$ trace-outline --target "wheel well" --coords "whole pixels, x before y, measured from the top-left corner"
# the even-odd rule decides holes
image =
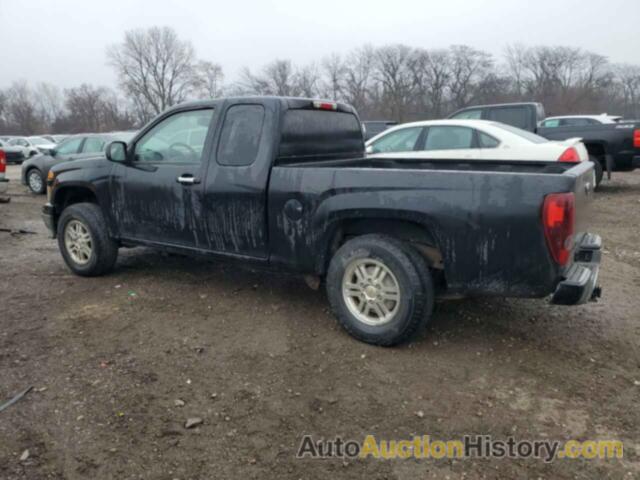
[[[57,192],[54,203],[55,203],[57,212],[61,213],[64,209],[70,205],[78,203],[91,203],[98,204],[97,198],[93,192],[90,189],[81,187],[69,187]]]
[[[411,221],[388,219],[351,219],[342,222],[334,233],[327,249],[329,249],[323,271],[326,271],[326,267],[336,251],[349,239],[366,234],[383,234],[412,244],[423,257],[434,274],[434,280],[438,286],[444,286],[444,267],[442,254],[432,233],[423,225]]]
[[[600,163],[604,165],[603,161],[606,154],[606,149],[604,145],[600,143],[585,143],[585,146],[589,154],[597,158]]]

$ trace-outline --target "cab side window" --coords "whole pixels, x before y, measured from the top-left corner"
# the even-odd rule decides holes
[[[135,144],[134,157],[135,162],[156,163],[201,163],[206,136],[214,113],[214,109],[203,109],[176,113],[166,118],[156,125]]]
[[[217,161],[220,165],[231,166],[245,166],[250,165],[255,161],[258,151],[261,138],[265,112],[262,105],[234,105],[227,110],[219,142],[217,154]]]
[[[562,120],[561,124],[564,126],[576,127],[583,126],[587,126],[599,123],[591,119],[585,118],[567,118]]]

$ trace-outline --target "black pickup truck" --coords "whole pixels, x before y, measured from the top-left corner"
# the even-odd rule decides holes
[[[229,259],[309,276],[308,280],[325,280],[330,304],[343,327],[360,340],[380,345],[391,345],[410,338],[431,316],[435,295],[551,296],[554,303],[576,305],[597,297],[601,237],[586,232],[587,206],[593,194],[593,168],[590,163],[390,160],[365,157],[361,124],[355,111],[349,105],[306,99],[261,97],[228,99],[184,104],[170,109],[151,122],[130,143],[114,142],[107,147],[106,157],[58,164],[48,177],[48,202],[43,210],[44,221],[58,242],[63,258],[72,271],[83,276],[103,275],[114,267],[119,247],[150,246],[168,251]]]
[[[571,138],[581,138],[587,149],[595,165],[598,185],[603,177],[603,172],[607,171],[609,179],[612,171],[630,171],[640,167],[640,122],[626,121],[610,124],[600,124],[573,126],[565,126],[561,124],[554,127],[546,127],[542,126],[545,116],[543,104],[530,102],[492,105],[481,105],[468,107],[454,112],[448,118],[463,119],[482,119],[495,121],[507,124],[530,131],[550,140],[565,140]]]

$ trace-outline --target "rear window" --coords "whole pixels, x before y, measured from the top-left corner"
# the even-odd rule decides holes
[[[311,157],[324,156],[339,157],[346,154],[357,155],[364,155],[364,143],[361,125],[356,115],[351,113],[321,110],[292,109],[285,112],[279,151],[279,158],[292,160],[301,157]]]

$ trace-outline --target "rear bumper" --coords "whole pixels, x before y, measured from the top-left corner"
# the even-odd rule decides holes
[[[632,164],[632,168],[637,169],[639,169],[640,167],[640,155],[637,155],[633,157]]]
[[[54,207],[48,203],[44,205],[42,212],[42,219],[50,233],[51,238],[55,238],[56,234],[56,227],[54,213]]]
[[[596,300],[601,294],[601,289],[598,283],[599,268],[601,259],[601,251],[602,243],[600,235],[590,234],[585,234],[580,240],[574,254],[574,262],[568,269],[565,274],[565,279],[559,283],[553,296],[551,302],[560,305],[577,305]]]
[[[8,190],[9,180],[5,178],[0,178],[0,194],[4,194]]]

